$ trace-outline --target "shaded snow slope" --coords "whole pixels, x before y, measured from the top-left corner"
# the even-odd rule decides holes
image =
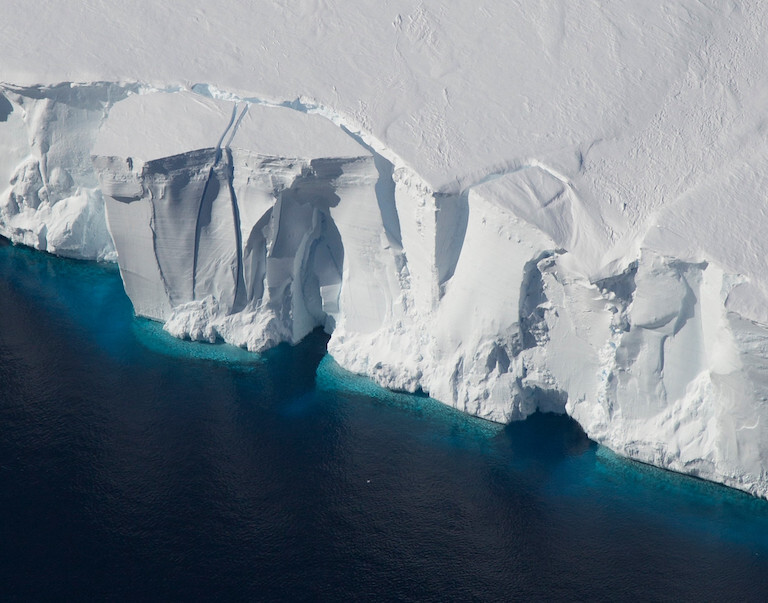
[[[768,72],[762,69],[768,8],[757,2],[591,3],[572,8],[563,3],[363,2],[356,3],[274,2],[255,9],[237,1],[162,7],[150,2],[39,2],[32,8],[12,0],[4,15],[0,72],[0,234],[53,253],[96,259],[116,259],[137,313],[162,320],[172,334],[210,341],[220,338],[255,351],[300,338],[317,325],[332,333],[328,349],[341,365],[397,389],[422,389],[448,404],[499,422],[525,417],[537,408],[569,413],[598,441],[634,458],[767,495],[768,307],[765,124]]]

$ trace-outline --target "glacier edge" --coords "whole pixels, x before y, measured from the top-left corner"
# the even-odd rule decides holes
[[[498,422],[525,418],[537,409],[569,413],[595,440],[628,457],[768,496],[766,417],[768,330],[740,300],[751,279],[704,253],[676,257],[654,229],[627,244],[618,242],[608,221],[589,212],[568,170],[582,170],[579,160],[564,158],[565,169],[531,157],[509,162],[468,186],[435,191],[393,152],[352,122],[312,102],[266,103],[254,97],[239,97],[204,85],[160,90],[139,84],[96,83],[29,89],[0,86],[13,109],[0,128],[5,133],[0,164],[9,185],[0,196],[0,233],[14,241],[66,256],[117,261],[136,313],[162,320],[173,335],[208,341],[219,339],[256,351],[287,341],[295,343],[319,325],[331,333],[328,350],[340,365],[391,388],[424,392],[461,410]]]

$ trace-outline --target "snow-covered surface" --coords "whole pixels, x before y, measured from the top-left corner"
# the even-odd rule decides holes
[[[98,1],[24,3],[7,0],[0,23],[0,178],[0,233],[34,247],[81,258],[118,259],[126,288],[138,313],[161,319],[173,334],[206,340],[219,337],[257,351],[283,340],[296,341],[317,325],[333,332],[328,349],[341,365],[395,388],[424,391],[467,412],[501,421],[525,417],[537,408],[568,412],[597,440],[631,457],[768,496],[768,288],[765,192],[768,188],[766,129],[768,5],[757,2],[453,2],[392,0],[387,2],[197,2],[175,3]]]

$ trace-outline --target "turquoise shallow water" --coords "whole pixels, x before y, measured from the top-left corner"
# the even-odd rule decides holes
[[[589,441],[574,422],[562,416],[536,415],[524,422],[501,426],[467,416],[428,398],[384,391],[367,379],[344,372],[325,353],[325,335],[316,332],[298,347],[281,346],[259,357],[227,345],[208,345],[174,340],[155,323],[135,318],[114,267],[67,261],[2,243],[0,259],[0,599],[233,600],[398,600],[719,599],[764,600],[768,592],[768,503],[726,488],[628,461]]]

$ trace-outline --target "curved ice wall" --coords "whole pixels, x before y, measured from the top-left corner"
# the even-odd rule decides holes
[[[0,198],[0,232],[13,240],[56,253],[101,260],[117,257],[125,286],[137,313],[163,321],[176,336],[212,341],[219,338],[257,352],[283,341],[296,342],[318,325],[332,333],[328,350],[343,367],[368,375],[387,387],[425,392],[464,411],[498,421],[521,419],[538,409],[570,413],[594,439],[632,458],[728,484],[762,496],[768,495],[767,464],[768,333],[758,291],[749,276],[727,272],[719,258],[693,253],[671,235],[686,210],[655,216],[632,243],[606,255],[594,241],[610,239],[605,223],[588,210],[575,185],[555,168],[536,160],[525,161],[458,192],[437,192],[389,152],[394,164],[339,125],[339,117],[244,101],[213,99],[205,86],[197,94],[175,90],[151,93],[139,86],[95,85],[5,90],[0,112],[0,168],[9,185]]]

